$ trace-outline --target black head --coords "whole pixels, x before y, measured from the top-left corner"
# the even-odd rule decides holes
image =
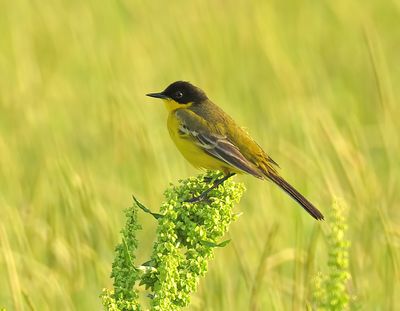
[[[198,103],[207,98],[206,94],[199,88],[186,81],[176,81],[168,86],[163,92],[159,93],[151,93],[146,95],[151,97],[167,99],[171,99],[181,104],[185,104],[193,102],[194,103]]]

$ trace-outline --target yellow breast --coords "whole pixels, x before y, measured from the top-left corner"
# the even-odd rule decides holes
[[[190,162],[194,167],[204,169],[216,170],[220,170],[226,172],[237,171],[225,163],[219,160],[208,154],[197,145],[196,145],[194,141],[189,138],[185,138],[183,135],[179,134],[179,128],[180,124],[178,119],[176,117],[174,111],[171,111],[168,117],[167,124],[170,135],[173,141],[186,160]]]

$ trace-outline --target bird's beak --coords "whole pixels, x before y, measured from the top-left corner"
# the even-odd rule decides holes
[[[162,93],[150,93],[145,95],[147,96],[157,98],[164,99],[168,99],[168,96],[167,96],[161,92]]]

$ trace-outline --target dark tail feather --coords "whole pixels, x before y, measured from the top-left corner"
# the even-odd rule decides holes
[[[319,220],[323,220],[324,218],[323,214],[311,203],[293,187],[281,177],[277,175],[273,174],[269,174],[268,177],[271,180],[287,193],[295,200],[312,216],[316,219]]]

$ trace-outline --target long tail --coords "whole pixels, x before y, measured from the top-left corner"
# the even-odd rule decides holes
[[[323,214],[311,203],[301,194],[292,186],[281,177],[279,175],[273,174],[268,174],[268,178],[271,180],[287,193],[295,200],[313,217],[318,220],[323,220],[324,218]]]

